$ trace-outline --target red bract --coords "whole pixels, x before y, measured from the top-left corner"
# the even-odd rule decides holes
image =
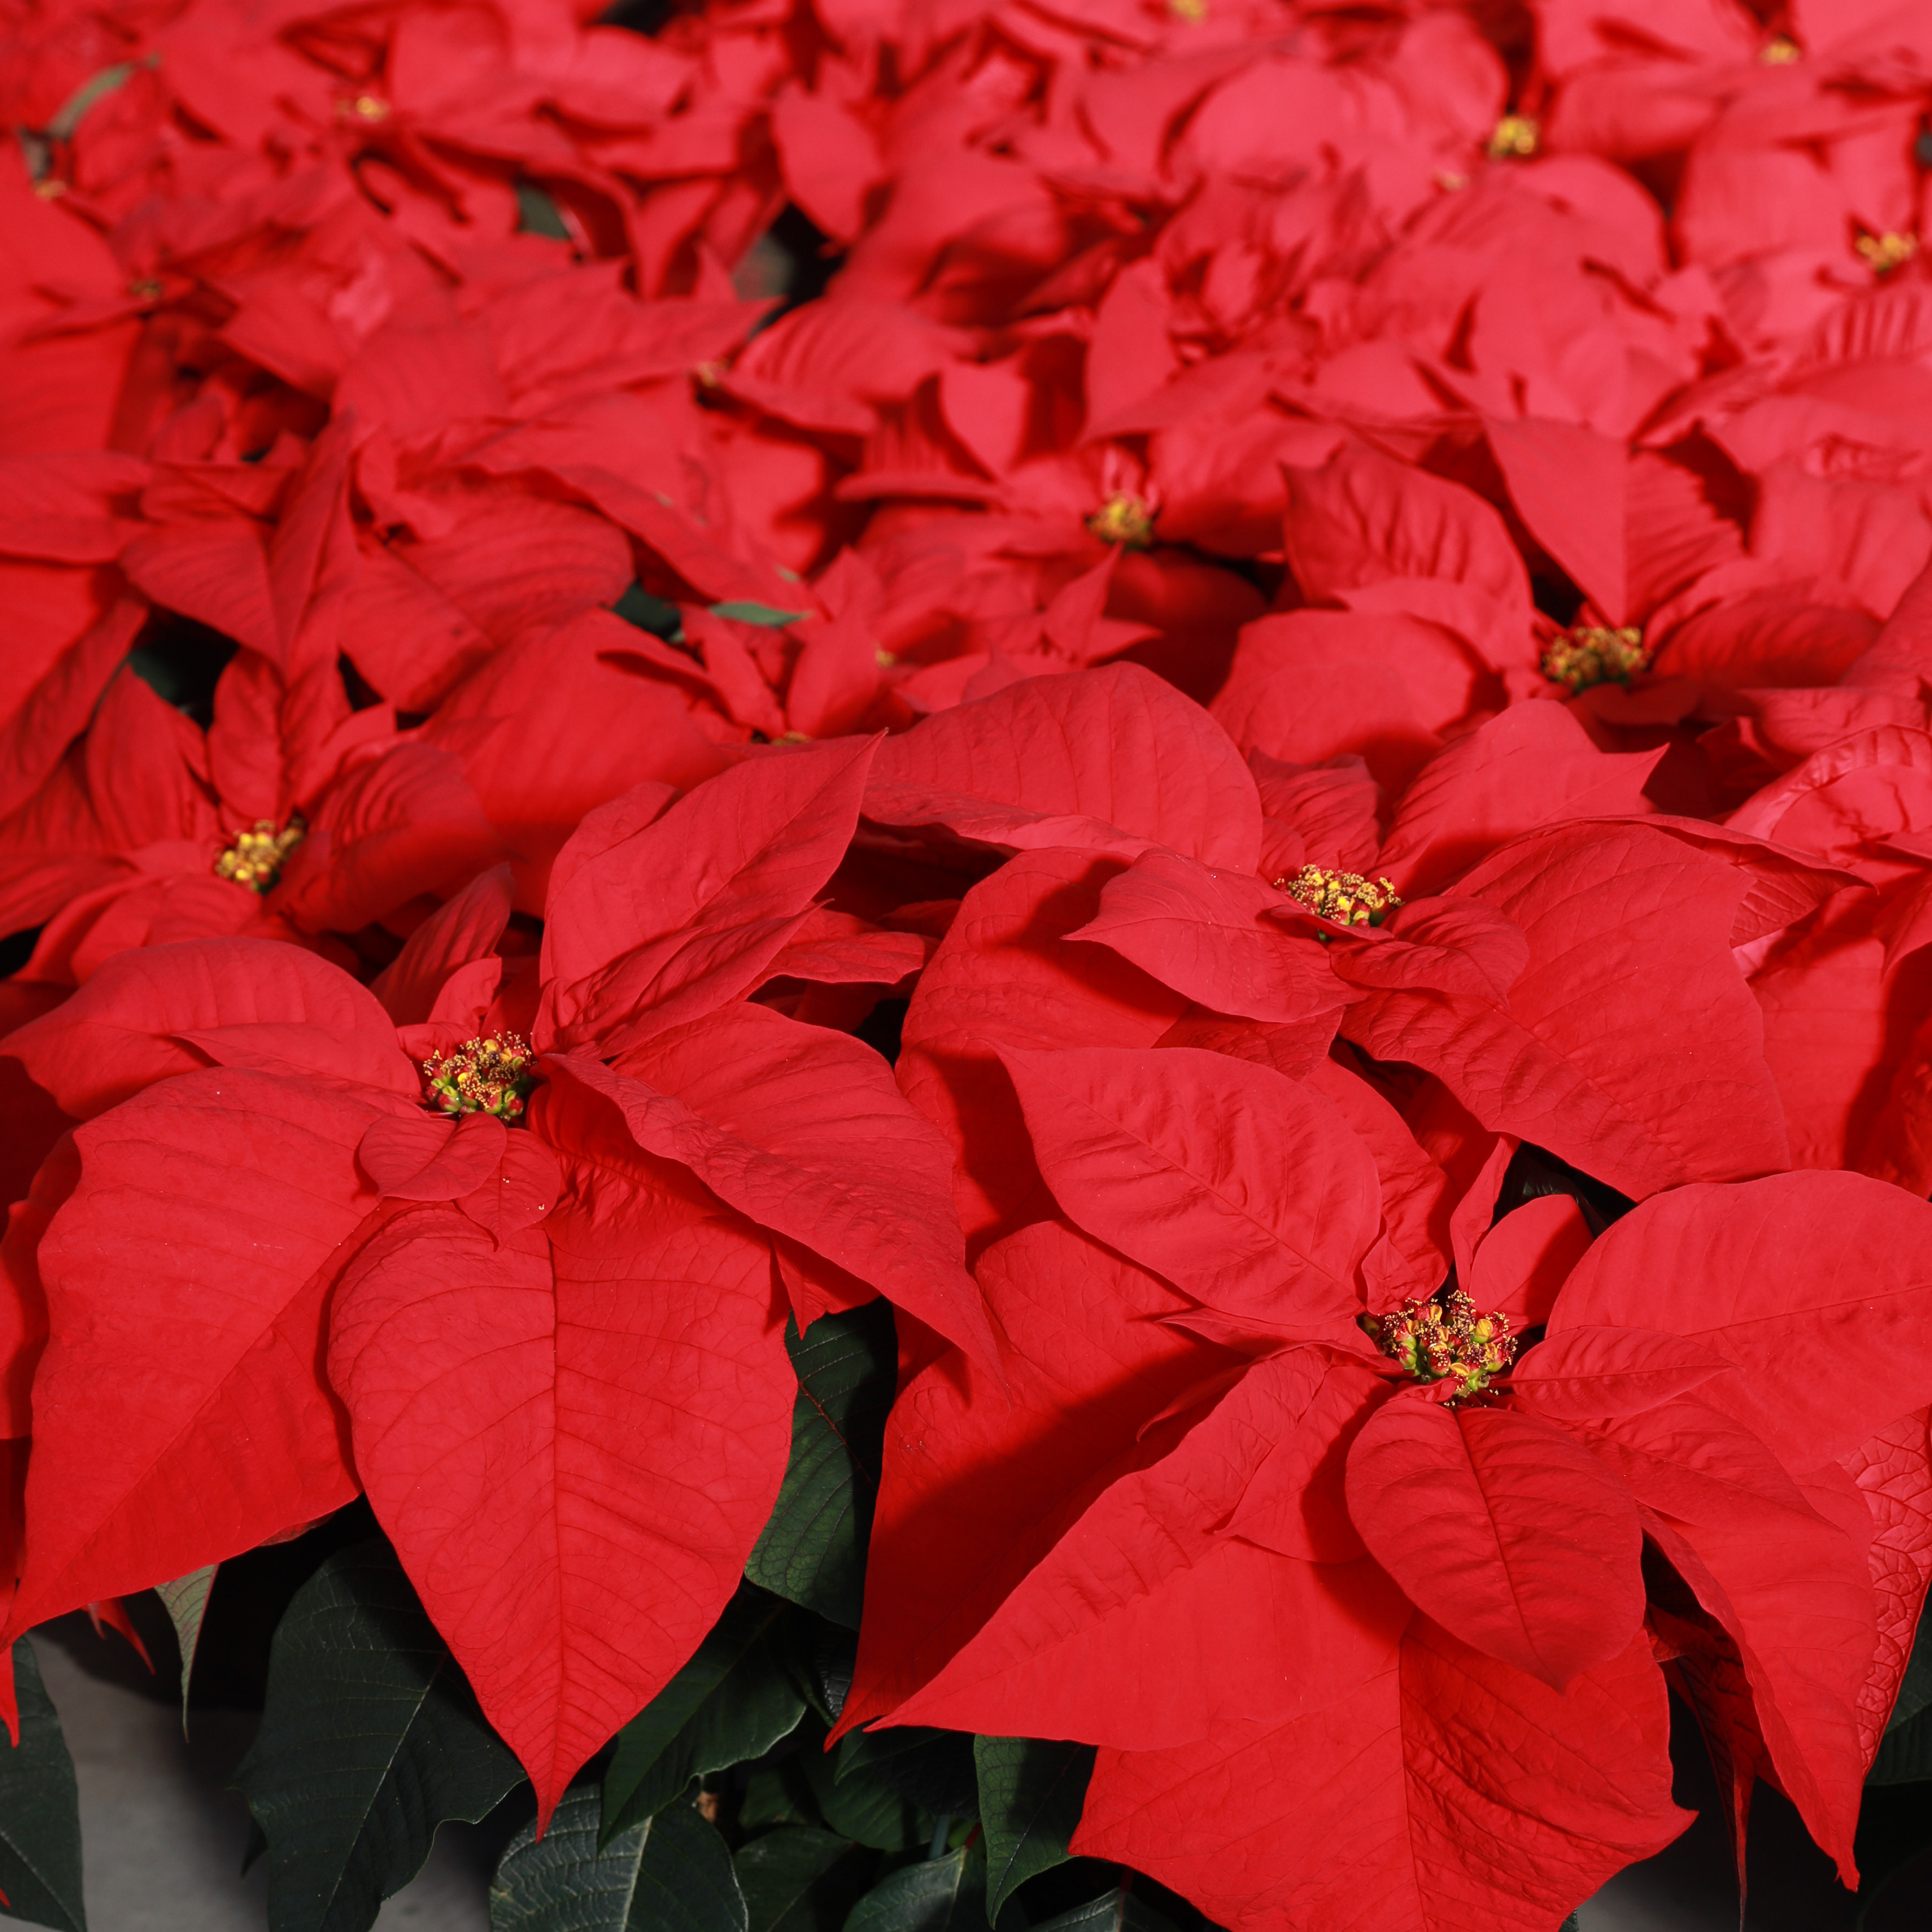
[[[889,1283],[910,1312],[990,1362],[991,1335],[960,1256],[940,1137],[898,1098],[886,1066],[861,1044],[742,1001],[787,959],[854,826],[873,746],[858,741],[760,759],[668,806],[665,788],[645,788],[592,814],[555,868],[541,979],[492,955],[510,909],[507,880],[487,877],[423,927],[380,986],[404,1027],[340,970],[294,948],[241,938],[122,953],[53,1015],[13,1036],[8,1048],[83,1124],[67,1198],[38,1248],[50,1336],[36,1370],[24,1562],[14,1626],[184,1574],[326,1512],[364,1487],[429,1609],[549,1809],[577,1767],[682,1664],[730,1595],[783,1474],[795,1383],[780,1336],[788,1287],[800,1319]],[[15,1354],[22,1373],[38,1347],[29,1321]],[[422,1112],[428,1091],[456,1124]]]
[[[452,894],[502,849],[456,760],[444,751],[404,739],[384,713],[352,713],[332,665],[292,687],[267,660],[249,652],[237,658],[217,687],[214,724],[205,735],[124,669],[111,682],[88,733],[32,801],[0,827],[0,890],[9,927],[42,928],[24,978],[57,982],[82,980],[124,946],[244,932],[310,944],[326,932],[356,932],[419,901]]]
[[[860,1675],[845,1717],[1047,1732],[1104,1746],[1076,1847],[1150,1870],[1230,1924],[1292,1924],[1342,1884],[1334,1837],[1384,1852],[1350,1880],[1361,1924],[1540,1924],[1675,1833],[1660,1686],[1639,1629],[1686,1618],[1744,1670],[1744,1706],[1723,1711],[1684,1674],[1707,1724],[1754,1726],[1767,1766],[1845,1870],[1870,1737],[1861,1708],[1888,1704],[1899,1665],[1895,1643],[1876,1660],[1871,1516],[1851,1473],[1880,1432],[1924,1469],[1927,1206],[1862,1177],[1799,1174],[1666,1191],[1620,1221],[1562,1282],[1545,1279],[1506,1220],[1477,1249],[1473,1280],[1547,1337],[1509,1367],[1461,1299],[1431,1302],[1454,1360],[1404,1356],[1397,1316],[1382,1316],[1385,1360],[1356,1318],[1373,1310],[1360,1266],[1390,1210],[1369,1149],[1334,1107],[1279,1073],[1198,1050],[1084,1049],[1004,1054],[1052,1202],[1100,1248],[1049,1218],[988,1250],[979,1277],[1006,1338],[1010,1411],[976,1369],[944,1360],[907,1388],[891,1431]]]

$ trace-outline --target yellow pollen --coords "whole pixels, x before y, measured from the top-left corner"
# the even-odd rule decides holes
[[[393,111],[390,103],[380,97],[364,93],[350,100],[340,100],[335,104],[338,117],[344,120],[359,119],[370,124],[387,120]]]
[[[68,183],[58,178],[50,177],[35,182],[33,192],[43,200],[52,200],[68,192]]]
[[[1881,276],[1897,268],[1916,255],[1920,245],[1918,238],[1913,233],[1888,231],[1880,236],[1861,235],[1854,241],[1855,250]]]
[[[272,820],[258,820],[252,829],[238,832],[232,844],[219,856],[214,869],[218,877],[232,881],[259,895],[267,893],[275,884],[290,854],[305,836],[306,826],[298,814],[292,818],[287,827],[278,832]]]
[[[1404,903],[1386,878],[1373,880],[1358,874],[1330,869],[1306,864],[1296,876],[1274,881],[1276,886],[1310,910],[1343,926],[1380,926],[1390,913]]]
[[[706,361],[695,365],[693,374],[698,382],[705,388],[716,388],[721,385],[722,374],[722,366],[715,361]]]
[[[1766,65],[1780,66],[1795,63],[1802,58],[1802,50],[1795,42],[1784,36],[1778,36],[1768,42],[1760,50],[1760,61]]]
[[[1117,493],[1109,497],[1102,508],[1084,519],[1086,528],[1102,542],[1136,550],[1151,548],[1154,541],[1154,511],[1142,497],[1127,493]]]
[[[1651,656],[1637,628],[1577,626],[1562,634],[1544,651],[1540,667],[1545,676],[1574,694],[1606,682],[1627,682],[1632,675],[1648,668]]]
[[[897,654],[888,650],[881,647],[875,649],[875,663],[879,668],[889,668],[896,665],[898,661]]]
[[[1169,11],[1177,19],[1188,24],[1200,24],[1206,20],[1208,12],[1208,0],[1168,0]]]
[[[481,1112],[508,1122],[520,1118],[535,1080],[527,1070],[532,1052],[527,1042],[512,1031],[470,1039],[449,1052],[435,1054],[423,1064],[422,1073],[429,1100],[447,1114],[458,1117]]]
[[[1499,1311],[1478,1316],[1466,1292],[1451,1286],[1426,1299],[1407,1300],[1390,1314],[1360,1317],[1362,1327],[1380,1351],[1425,1384],[1453,1378],[1457,1384],[1451,1401],[1477,1395],[1512,1365],[1517,1347],[1507,1315]]]
[[[1487,142],[1487,152],[1492,158],[1525,158],[1534,155],[1540,144],[1540,124],[1533,117],[1509,113],[1498,121]]]
[[[160,300],[164,292],[163,284],[156,278],[136,278],[128,284],[127,294],[131,298],[144,303]]]

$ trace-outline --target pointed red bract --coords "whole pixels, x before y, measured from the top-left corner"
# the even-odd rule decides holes
[[[1403,1641],[1400,1665],[1339,1704],[1287,1725],[1228,1724],[1202,1743],[1167,1752],[1101,1752],[1073,1846],[1077,1852],[1123,1861],[1182,1891],[1234,1932],[1285,1932],[1298,1925],[1345,1925],[1360,1932],[1445,1932],[1473,1924],[1510,1932],[1544,1932],[1625,1864],[1663,1848],[1690,1822],[1671,1802],[1668,1704],[1645,1641],[1574,1683],[1567,1696],[1473,1651],[1420,1619]]]
[[[654,1036],[621,1057],[616,1070],[574,1056],[555,1064],[562,1074],[614,1102],[640,1148],[680,1162],[742,1214],[808,1248],[882,1292],[991,1368],[997,1359],[982,1304],[963,1265],[963,1246],[952,1206],[950,1155],[942,1136],[902,1098],[883,1060],[863,1044],[757,1006],[740,1005]]]
[[[579,1766],[682,1662],[722,1610],[775,1497],[784,1464],[793,1379],[772,1306],[770,1252],[751,1231],[722,1222],[704,1192],[672,1166],[626,1149],[580,1105],[560,1129],[568,1177],[565,1198],[540,1225],[494,1246],[485,1233],[451,1209],[419,1208],[391,1221],[344,1274],[332,1317],[328,1372],[351,1417],[358,1469],[385,1528],[488,1714],[536,1781],[542,1822]]]
[[[758,760],[722,776],[580,862],[565,848],[548,909],[543,958],[550,991],[537,1043],[568,1046],[593,1038],[608,1050],[712,1010],[748,988],[800,926],[850,841],[874,747],[868,740],[843,740]],[[602,815],[593,814],[586,828],[595,836]]]
[[[1712,1350],[1743,1370],[1762,1404],[1750,1419],[1789,1467],[1803,1471],[1850,1452],[1880,1423],[1916,1407],[1932,1382],[1932,1207],[1862,1175],[1810,1172],[1780,1175],[1736,1187],[1692,1186],[1669,1192],[1626,1216],[1592,1246],[1558,1298],[1549,1325],[1552,1336],[1572,1327],[1622,1324],[1665,1330]]]
[[[1153,1054],[1091,1048],[1052,1054],[1007,1049],[1000,1056],[1018,1093],[1044,1178],[1071,1219],[1142,1264],[1157,1269],[1209,1306],[1246,1317],[1264,1331],[1325,1336],[1346,1328],[1358,1304],[1354,1274],[1378,1228],[1381,1188],[1371,1160],[1328,1102],[1260,1066],[1190,1048]]]
[[[1620,1655],[1634,1640],[1644,1610],[1637,1515],[1628,1492],[1564,1432],[1532,1415],[1502,1409],[1457,1409],[1412,1398],[1388,1402],[1367,1422],[1348,1452],[1347,1484],[1349,1512],[1366,1544],[1424,1612],[1472,1647],[1564,1690],[1573,1678]]]
[[[963,836],[1026,848],[1061,844],[1130,857],[1150,842],[1238,872],[1252,870],[1258,848],[1260,814],[1253,783],[1234,746],[1198,706],[1137,666],[1120,666],[1076,677],[1031,680],[934,718],[882,747],[866,796],[866,815],[896,826],[941,825]]]
[[[276,1042],[299,1057],[306,1070],[370,1086],[412,1101],[420,1091],[415,1072],[399,1052],[380,1004],[341,971],[296,947],[240,938],[138,949],[118,955],[57,1010],[10,1035],[8,1048],[71,1115],[89,1118],[169,1076],[206,1065],[212,1054],[186,1043],[193,1034],[208,1034],[212,1045],[225,1034],[239,1049],[249,1028],[276,1028]]]
[[[40,1246],[52,1337],[36,1375],[25,1569],[12,1619],[16,1630],[90,1600],[137,1590],[232,1556],[342,1505],[356,1494],[340,1410],[319,1376],[325,1304],[333,1267],[376,1203],[375,1188],[356,1168],[354,1151],[371,1124],[401,1106],[376,1096],[297,1087],[262,1074],[210,1069],[164,1083],[76,1131],[82,1177]]]

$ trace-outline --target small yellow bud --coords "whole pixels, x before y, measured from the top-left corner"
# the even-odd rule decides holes
[[[1154,513],[1142,498],[1128,493],[1116,493],[1098,510],[1085,518],[1086,528],[1102,542],[1118,544],[1130,549],[1143,550],[1153,547]]]
[[[1539,123],[1532,117],[1513,113],[1504,116],[1498,122],[1487,142],[1487,152],[1492,159],[1526,158],[1536,154],[1540,145],[1540,133]]]

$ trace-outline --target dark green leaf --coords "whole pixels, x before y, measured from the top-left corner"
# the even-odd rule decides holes
[[[1564,1921],[1558,1932],[1580,1932],[1580,1922],[1579,1915],[1574,1912]]]
[[[711,614],[728,620],[769,627],[779,627],[802,620],[809,613],[783,610],[754,601],[730,600],[710,606]]]
[[[155,1586],[155,1593],[167,1611],[176,1630],[181,1664],[181,1682],[184,1724],[185,1729],[190,1680],[200,1633],[218,1566],[209,1564],[172,1582]]]
[[[695,1654],[646,1709],[622,1728],[602,1788],[605,1838],[652,1815],[682,1793],[693,1778],[761,1755],[795,1729],[806,1709],[805,1701],[784,1666],[773,1642],[786,1606],[754,1588],[741,1589]]]
[[[863,1891],[868,1869],[863,1852],[834,1833],[806,1827],[788,1827],[770,1832],[742,1847],[734,1860],[738,1881],[748,1909],[748,1932],[838,1932],[853,1901]]]
[[[640,584],[633,582],[610,607],[614,614],[630,625],[668,642],[677,642],[682,637],[682,618],[678,606],[645,590]]]
[[[831,1755],[813,1748],[801,1754],[802,1768],[825,1822],[834,1831],[860,1844],[889,1854],[900,1855],[923,1848],[930,1840],[934,1822],[932,1815],[869,1772],[861,1770],[848,1777],[843,1774],[840,1766],[848,1750],[850,1741],[843,1741]]]
[[[527,180],[519,180],[515,185],[520,232],[568,242],[574,238],[553,197],[538,184]]]
[[[616,1834],[599,1850],[599,1793],[587,1785],[567,1792],[542,1841],[535,1840],[533,1822],[509,1845],[490,1886],[490,1932],[746,1932],[747,1915],[728,1850],[716,1829],[690,1806],[674,1805]]]
[[[933,1813],[968,1817],[977,1816],[977,1774],[970,1734],[906,1725],[851,1734],[844,1742],[836,1775],[842,1781],[864,1771]]]
[[[980,1736],[974,1742],[981,1820],[984,1827],[988,1868],[988,1919],[995,1918],[1015,1889],[1029,1878],[1067,1860],[1069,1839],[1078,1826],[1096,1755],[1094,1747],[1068,1743]]]
[[[746,1574],[754,1582],[851,1630],[860,1625],[866,1549],[876,1496],[885,1422],[896,1392],[898,1349],[890,1305],[879,1300],[857,1309],[821,1316],[801,1339],[794,1324],[788,1324],[787,1342],[799,1380],[788,1465],[777,1504],[747,1563]]]
[[[20,1743],[12,1748],[0,1732],[0,1886],[10,1916],[67,1932],[85,1932],[80,1832],[75,1774],[55,1708],[44,1688],[34,1652],[24,1637],[13,1646],[13,1666],[19,1710]]]
[[[1932,1704],[1932,1617],[1922,1616],[1888,1724],[1888,1731],[1905,1724]]]
[[[807,1754],[799,1752],[750,1773],[738,1808],[737,1822],[740,1829],[748,1834],[784,1826],[817,1826],[823,1821],[804,1766]]]
[[[830,1728],[838,1718],[856,1670],[857,1638],[852,1630],[815,1615],[796,1616],[787,1620],[785,1654],[794,1677],[810,1704]]]
[[[274,1932],[367,1932],[382,1904],[419,1871],[442,1820],[479,1821],[522,1778],[517,1761],[485,1722],[467,1685],[387,1544],[378,1539],[332,1555],[295,1596],[273,1636],[262,1726],[236,1779],[268,1844],[268,1919]]]
[[[1928,1708],[1885,1733],[1865,1781],[1870,1786],[1901,1784],[1932,1780],[1932,1708]]]
[[[977,1848],[963,1848],[950,1854],[913,1864],[892,1874],[856,1905],[845,1922],[844,1932],[979,1932],[986,1922],[986,1862]]]
[[[1088,1904],[1055,1917],[1034,1928],[1034,1932],[1175,1932],[1171,1920],[1136,1895],[1128,1881]]]

